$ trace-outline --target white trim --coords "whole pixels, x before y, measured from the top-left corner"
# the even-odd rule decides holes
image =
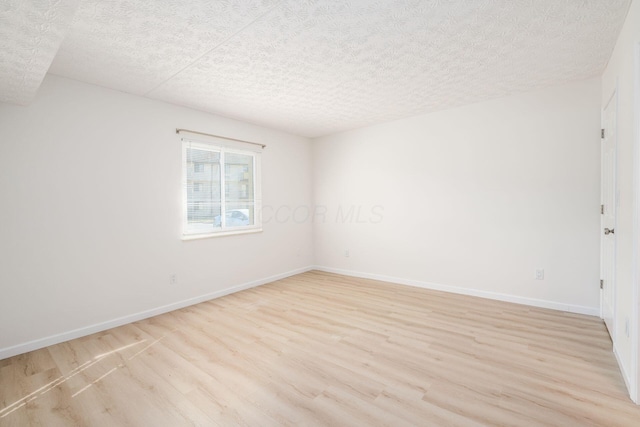
[[[632,383],[631,378],[625,369],[615,344],[613,346],[613,352],[619,367],[619,369],[624,380],[627,390],[631,390],[630,389]]]
[[[520,304],[568,312],[595,316],[599,316],[599,307],[591,307],[575,305],[512,295],[453,286],[435,283],[375,274],[339,269],[317,265],[313,267],[316,270],[349,276],[376,280],[428,289],[478,297]]]
[[[605,112],[612,102],[615,107],[614,142],[615,147],[614,151],[613,204],[612,208],[614,208],[613,229],[617,228],[619,212],[619,207],[618,168],[618,157],[619,147],[618,140],[619,128],[618,124],[619,118],[619,81],[616,77],[614,88],[605,105],[601,110],[601,128],[605,128],[604,117]],[[615,341],[618,329],[617,324],[617,259],[618,255],[617,244],[617,234],[609,238],[614,239],[614,251],[613,256],[614,264],[610,286],[613,284],[612,306],[612,331],[608,331],[613,342]],[[601,214],[600,219],[600,279],[604,279],[603,274],[603,240],[604,236],[602,233],[604,226],[604,218]],[[604,290],[600,290],[600,298],[599,317],[604,320],[603,307]],[[602,192],[603,175],[602,160],[602,142],[600,151],[601,157],[601,176],[600,180],[601,188],[601,195],[600,200],[602,205],[604,202]]]
[[[640,96],[640,42],[635,45],[634,72],[634,107],[633,151],[633,210],[632,217],[633,223],[632,228],[633,232],[632,245],[632,303],[630,324],[631,354],[631,368],[632,380],[627,382],[630,397],[636,404],[640,404],[640,313],[640,220]]]
[[[99,332],[172,311],[186,307],[265,284],[309,271],[314,268],[308,266],[249,282],[181,301],[173,303],[103,322],[42,338],[0,349],[0,360],[13,356],[35,350]]]
[[[201,239],[216,237],[221,237],[226,236],[248,234],[255,233],[259,233],[264,232],[262,228],[257,229],[255,228],[250,228],[248,229],[244,228],[240,229],[240,227],[238,230],[230,231],[219,232],[206,234],[202,234],[182,235],[180,240],[187,241]]]

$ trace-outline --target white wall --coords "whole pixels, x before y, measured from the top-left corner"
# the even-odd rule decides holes
[[[391,122],[317,139],[313,145],[315,202],[328,213],[315,222],[316,264],[327,270],[383,279],[591,314],[599,313],[599,177],[600,79],[594,79],[545,90]],[[545,280],[533,280],[536,268],[544,268]],[[353,206],[353,217],[344,214]]]
[[[631,389],[632,397],[636,398],[637,386],[640,382],[640,374],[637,369],[638,363],[637,344],[640,339],[640,325],[636,316],[633,328],[634,313],[640,309],[640,300],[634,291],[639,277],[633,270],[638,267],[637,253],[634,256],[634,247],[637,252],[640,233],[638,223],[634,224],[634,203],[638,203],[638,194],[634,194],[634,166],[638,175],[638,147],[634,145],[634,122],[637,127],[640,113],[634,106],[634,93],[636,81],[634,77],[634,58],[640,42],[640,1],[633,2],[611,58],[602,78],[602,109],[617,86],[618,96],[617,116],[618,120],[618,178],[619,204],[616,228],[617,244],[616,293],[616,306],[614,346],[626,380]],[[625,331],[625,324],[628,320],[632,325],[628,336]]]
[[[262,157],[263,199],[264,206],[309,205],[311,201],[310,140],[208,114],[48,75],[34,102],[27,107],[0,105],[0,358],[112,325],[169,305],[164,309],[207,295],[307,268],[312,264],[312,228],[309,222],[268,221],[262,233],[181,242],[181,146],[175,127],[188,128],[267,144]],[[169,285],[169,274],[177,273],[178,285]]]

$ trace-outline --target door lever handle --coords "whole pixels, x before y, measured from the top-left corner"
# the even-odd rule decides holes
[[[607,235],[611,234],[615,234],[615,230],[614,229],[604,228],[604,234]]]

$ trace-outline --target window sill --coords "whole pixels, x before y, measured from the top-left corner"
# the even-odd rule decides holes
[[[224,231],[204,234],[190,235],[183,235],[180,240],[186,241],[203,239],[210,238],[229,236],[236,235],[248,234],[259,233],[263,231],[262,228],[254,228],[250,229],[246,229],[229,231]]]

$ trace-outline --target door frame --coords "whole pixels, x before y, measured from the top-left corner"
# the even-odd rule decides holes
[[[633,207],[633,233],[632,254],[633,258],[632,285],[632,305],[630,325],[631,351],[631,374],[629,395],[636,404],[640,404],[640,356],[639,352],[640,340],[640,228],[640,42],[636,42],[634,46],[634,62],[633,73],[634,87],[633,126],[633,192],[634,196]]]
[[[619,130],[617,125],[619,113],[619,80],[616,78],[614,87],[609,96],[605,105],[601,110],[601,127],[605,129],[605,112],[609,106],[615,105],[615,132],[613,168],[614,169],[613,184],[613,202],[615,211],[613,229],[617,228],[619,206],[618,183],[618,149],[619,151],[618,136]],[[618,329],[616,313],[617,315],[617,244],[615,242],[613,252],[614,263],[612,274],[613,292],[611,304],[612,316],[612,330],[607,329],[612,340],[614,352],[616,347],[616,336]],[[603,280],[603,251],[603,218],[601,215],[600,220],[600,276]],[[601,287],[600,292],[600,318],[604,320],[604,291]],[[601,182],[601,203],[603,203],[602,192],[603,176],[601,171],[600,184]],[[602,167],[602,140],[600,145],[601,161],[601,169]],[[613,237],[617,243],[617,235]]]

